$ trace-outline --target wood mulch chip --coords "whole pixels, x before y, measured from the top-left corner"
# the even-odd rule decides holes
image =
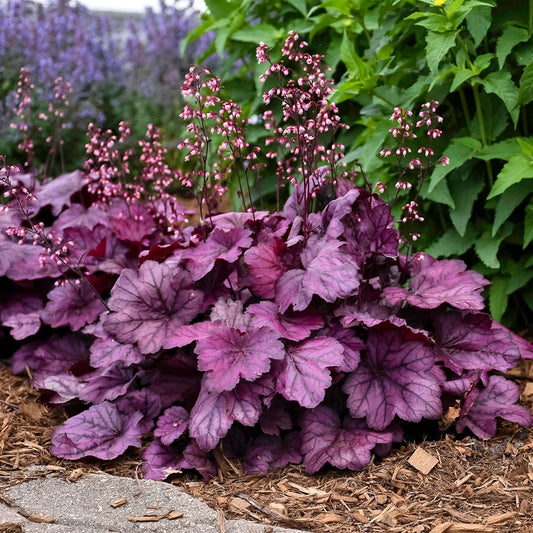
[[[292,466],[264,475],[244,476],[238,465],[228,461],[217,478],[206,484],[191,475],[176,476],[171,482],[187,492],[204,500],[226,518],[241,518],[321,533],[376,532],[405,533],[506,533],[533,533],[533,431],[503,422],[500,426],[496,437],[486,441],[471,437],[460,438],[451,436],[439,441],[406,444],[361,472],[325,470],[311,476],[300,466]],[[108,463],[97,460],[71,462],[53,457],[48,452],[52,431],[67,418],[62,409],[51,409],[37,402],[37,395],[26,377],[12,376],[8,368],[0,366],[0,502],[3,488],[19,482],[52,474],[74,481],[86,472],[100,472],[131,477],[138,475],[141,456],[136,451]],[[509,374],[521,384],[521,404],[533,410],[533,361],[527,361]]]

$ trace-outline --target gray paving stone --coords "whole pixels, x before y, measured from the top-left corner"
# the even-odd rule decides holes
[[[109,532],[124,533],[146,532],[169,533],[219,533],[221,528],[216,513],[201,500],[189,495],[168,483],[132,479],[100,474],[89,474],[72,483],[59,478],[51,477],[29,481],[14,486],[4,491],[4,496],[10,500],[11,506],[0,504],[0,527],[4,523],[19,523],[25,533],[105,533]],[[296,530],[259,524],[243,520],[226,520],[225,524],[227,533],[301,533]],[[129,517],[164,514],[170,511],[182,512],[184,517],[171,520],[164,518],[157,522],[131,522]],[[32,515],[40,515],[54,518],[54,524],[35,523],[24,518]],[[122,497],[128,502],[116,509],[109,505]]]

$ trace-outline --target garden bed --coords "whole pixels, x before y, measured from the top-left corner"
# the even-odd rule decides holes
[[[494,438],[484,441],[472,437],[458,438],[451,435],[444,440],[407,444],[395,450],[386,458],[357,473],[324,469],[314,476],[307,475],[302,466],[290,466],[265,475],[244,476],[239,466],[219,457],[220,475],[207,484],[190,475],[177,476],[171,481],[185,491],[203,499],[230,518],[244,518],[316,532],[412,532],[453,533],[474,531],[489,532],[533,532],[533,430],[503,422]],[[71,462],[53,457],[48,452],[52,431],[67,418],[60,409],[51,410],[37,401],[37,394],[25,377],[12,376],[8,368],[0,367],[0,380],[3,384],[0,396],[0,492],[9,485],[51,473],[75,480],[83,473],[100,471],[130,477],[137,476],[140,454],[137,450],[111,462],[92,460]],[[509,374],[521,384],[521,403],[533,411],[533,361],[527,361]],[[423,450],[438,461],[426,475],[408,462],[417,449]],[[31,468],[37,465],[47,467],[39,470]],[[425,465],[410,461],[421,468]]]

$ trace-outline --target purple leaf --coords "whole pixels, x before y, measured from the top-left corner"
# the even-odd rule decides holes
[[[280,239],[273,239],[266,242],[260,242],[255,246],[248,249],[244,255],[244,259],[249,270],[249,281],[251,290],[257,295],[266,298],[274,298],[276,293],[275,291],[278,280],[287,269],[282,262],[281,254],[287,249],[286,244]]]
[[[99,224],[105,226],[109,225],[107,213],[96,206],[91,206],[87,208],[80,204],[74,204],[61,213],[54,223],[53,226],[61,235],[66,228],[81,227],[92,230]]]
[[[243,303],[239,300],[234,300],[228,297],[218,299],[212,308],[210,317],[212,321],[219,321],[225,324],[227,327],[236,329],[242,331],[249,329],[251,322],[251,317],[243,312]]]
[[[249,248],[252,242],[251,232],[246,229],[237,227],[227,232],[215,228],[208,237],[206,241],[199,244],[195,247],[191,248],[184,253],[183,257],[189,260],[188,269],[190,270],[192,277],[195,281],[201,279],[213,269],[216,260],[224,260],[230,263],[235,262],[240,256],[243,251],[240,250]]]
[[[37,310],[33,312],[25,313],[16,313],[3,320],[2,324],[7,327],[12,328],[11,335],[15,340],[21,340],[33,335],[39,331],[41,324],[40,314]]]
[[[466,269],[465,263],[459,260],[437,260],[426,254],[417,254],[411,258],[410,269],[413,276],[409,284],[409,290],[398,287],[388,287],[383,290],[383,294],[391,305],[406,301],[413,306],[426,309],[433,309],[439,307],[442,303],[447,303],[459,309],[472,310],[481,310],[485,306],[481,292],[482,288],[489,283],[479,273]]]
[[[515,336],[508,330],[496,324],[488,315],[441,310],[434,315],[435,339],[440,348],[438,356],[447,367],[460,374],[463,369],[496,370],[504,372],[517,365],[521,355],[519,346],[515,341]]]
[[[334,338],[343,346],[343,362],[335,369],[342,372],[353,372],[358,366],[361,358],[360,355],[360,351],[365,349],[366,347],[365,343],[357,336],[353,330],[342,327],[338,325],[334,325],[323,329],[318,333],[321,335]]]
[[[8,240],[4,241],[0,240],[2,250],[0,268],[0,275],[4,275],[10,279],[16,281],[20,281],[33,280],[47,278],[58,278],[62,273],[62,267],[58,267],[43,247],[30,244],[18,244]],[[40,262],[41,257],[44,258],[44,263]]]
[[[52,214],[56,216],[60,213],[64,206],[70,205],[70,199],[73,194],[80,190],[86,182],[84,174],[81,171],[77,170],[69,174],[63,174],[44,184],[38,194],[38,202],[41,208],[51,204],[52,208]]]
[[[154,220],[152,216],[145,207],[137,203],[113,208],[109,214],[111,227],[119,238],[125,241],[136,243],[142,243],[144,238],[154,233],[156,228]]]
[[[266,435],[261,435],[256,438],[246,452],[243,462],[244,471],[247,475],[260,474],[264,474],[273,469],[283,467],[290,463],[300,463],[302,459],[302,455],[300,451],[300,435],[296,432],[290,432],[283,440],[280,436]]]
[[[289,348],[281,365],[275,389],[287,399],[299,402],[301,406],[311,408],[317,406],[324,398],[326,389],[331,385],[332,379],[328,368],[341,365],[343,361],[343,347],[338,341],[330,337],[320,337],[313,339],[309,339]]]
[[[90,364],[95,368],[108,366],[120,362],[126,367],[142,362],[145,357],[135,345],[129,344],[122,344],[109,337],[95,339],[90,348]]]
[[[170,475],[177,473],[181,473],[181,466],[182,462],[181,447],[173,445],[165,445],[158,439],[154,439],[143,452],[143,463],[142,468],[145,479],[154,480],[164,480]]]
[[[31,370],[38,371],[42,374],[40,375],[59,374],[67,372],[74,364],[87,358],[88,356],[88,350],[84,341],[79,337],[71,332],[63,336],[53,335],[46,342],[32,342],[24,345],[13,355],[12,362],[12,370],[15,375],[24,371],[26,364]]]
[[[49,300],[41,314],[41,317],[44,322],[56,328],[66,325],[75,331],[94,321],[105,308],[103,304],[96,296],[88,285],[89,281],[81,281],[79,285],[72,282],[55,288],[48,293]]]
[[[349,418],[342,428],[339,417],[335,411],[325,406],[320,406],[303,414],[301,422],[302,430],[301,437],[302,445],[301,450],[304,455],[304,463],[307,472],[311,474],[316,472],[327,463],[340,469],[361,470],[367,466],[371,458],[371,450],[378,444],[384,444],[392,442],[394,435],[390,432],[379,432],[370,430],[359,422]]]
[[[369,427],[380,430],[385,429],[393,420],[396,415],[405,420],[418,423],[423,417],[431,419],[438,418],[442,411],[439,383],[432,372],[434,361],[432,350],[420,342],[412,341],[404,342],[399,332],[392,330],[378,331],[370,331],[368,335],[366,356],[355,371],[349,376],[343,387],[343,391],[348,394],[347,404],[351,414],[355,418],[365,417]]]
[[[492,375],[489,379],[487,387],[482,390],[475,388],[469,393],[462,410],[459,419],[456,424],[457,431],[462,432],[467,426],[477,437],[485,439],[490,438],[496,433],[496,416],[524,426],[530,426],[532,422],[531,415],[528,410],[515,404],[519,400],[519,386],[501,376]]]
[[[193,439],[184,450],[183,453],[183,459],[180,466],[185,469],[195,469],[201,474],[205,483],[209,483],[210,478],[217,476],[217,467],[206,451],[202,450]]]
[[[181,270],[175,271],[168,266],[151,261],[147,261],[136,271],[129,269],[123,270],[111,292],[111,297],[108,305],[113,312],[108,315],[104,323],[104,329],[121,342],[128,343],[136,342],[141,352],[146,354],[153,353],[161,349],[165,339],[173,329],[191,321],[200,311],[203,295],[192,288],[192,281],[187,273]]]
[[[273,302],[263,300],[256,304],[252,304],[247,307],[246,311],[252,315],[253,319],[253,323],[256,328],[267,327],[273,331],[277,332],[279,336],[289,340],[297,341],[306,339],[310,336],[311,332],[323,326],[323,320],[321,316],[315,312],[311,311],[279,313],[277,305]]]
[[[48,401],[53,404],[58,404],[65,403],[73,399],[78,397],[83,386],[79,379],[70,373],[63,373],[59,374],[52,374],[48,375],[42,374],[36,376],[32,383],[34,387],[40,390],[45,390],[52,391],[55,393]]]
[[[371,253],[380,254],[389,257],[398,257],[399,232],[394,228],[394,218],[391,214],[389,205],[375,195],[371,195],[361,187],[350,190],[342,197],[332,201],[328,206],[327,212],[324,218],[324,223],[327,227],[326,232],[327,237],[338,237],[342,229],[342,235],[347,242],[347,250],[359,257],[364,257]]]
[[[250,427],[255,425],[259,419],[262,407],[260,396],[270,393],[269,387],[258,383],[244,383],[239,384],[234,391],[228,391],[220,393],[207,392],[203,386],[191,413],[189,428],[189,435],[195,439],[201,449],[208,451],[215,448],[220,439],[226,435],[235,420]]]
[[[196,439],[199,447],[206,451],[214,449],[218,443],[220,439],[226,435],[234,421],[231,416],[231,412],[233,407],[233,399],[230,393],[208,393],[203,387],[197,400],[191,411],[189,426],[189,433],[192,438]]]
[[[51,453],[55,456],[73,460],[88,456],[92,456],[106,460],[114,459],[126,451],[129,446],[141,447],[141,433],[139,427],[139,423],[142,417],[142,413],[133,413],[126,417],[122,415],[114,404],[106,401],[92,406],[87,410],[69,419],[55,431],[52,440]]]
[[[100,368],[91,373],[83,375],[82,380],[85,384],[82,389],[79,395],[81,400],[92,403],[99,403],[105,400],[113,400],[124,394],[135,378],[136,372],[131,368],[126,368],[119,364],[116,364]]]
[[[309,304],[313,295],[317,295],[327,302],[333,302],[338,298],[344,298],[353,295],[359,284],[357,264],[344,249],[340,249],[343,244],[339,241],[333,240],[318,239],[310,242],[303,251],[301,257],[302,264],[305,270],[297,269],[290,270],[283,274],[279,280],[277,286],[276,302],[279,306],[280,311],[284,312],[292,303],[294,310],[299,311],[304,310]]]
[[[183,407],[173,406],[164,411],[164,412],[158,419],[154,432],[154,436],[160,437],[162,443],[168,445],[175,441],[184,433],[187,428],[189,420],[189,415]]]
[[[280,430],[286,430],[291,429],[293,424],[291,414],[283,407],[278,405],[270,407],[267,411],[265,411],[261,414],[259,422],[263,433],[270,435],[280,435]]]
[[[246,380],[253,381],[269,370],[272,359],[283,359],[285,351],[282,342],[278,340],[277,334],[265,328],[244,332],[221,325],[210,330],[209,335],[198,340],[194,351],[198,356],[198,369],[208,372],[205,376],[205,385],[210,392],[220,392],[233,390],[241,378]]]
[[[231,231],[232,229],[245,227],[246,223],[253,220],[260,221],[270,214],[268,211],[255,211],[254,213],[248,212],[232,212],[224,213],[211,217],[210,220],[215,227],[225,232]]]
[[[136,412],[140,412],[143,416],[139,424],[141,434],[144,434],[151,430],[154,425],[154,421],[161,411],[161,401],[158,395],[149,388],[145,387],[140,390],[130,391],[118,399],[114,403],[121,414],[128,416]]]

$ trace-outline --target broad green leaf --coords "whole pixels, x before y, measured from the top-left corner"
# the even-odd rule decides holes
[[[307,5],[306,0],[285,0],[289,3],[305,17],[307,14]]]
[[[525,212],[524,225],[524,229],[523,248],[525,249],[533,239],[533,198],[529,204],[526,208]]]
[[[443,15],[434,13],[429,13],[426,18],[415,23],[415,24],[423,27],[430,31],[441,33],[444,33],[453,30],[453,27],[449,20]]]
[[[477,236],[476,232],[470,224],[463,236],[460,236],[454,228],[450,228],[436,241],[423,251],[436,258],[443,257],[460,256],[467,252],[475,243]]]
[[[517,137],[516,139],[520,148],[522,153],[527,157],[531,159],[533,159],[533,143],[528,141],[530,140],[533,141],[533,138],[521,138]]]
[[[426,36],[426,56],[428,65],[431,71],[435,73],[441,61],[445,55],[455,43],[456,35],[455,33],[438,33],[429,31]]]
[[[198,24],[196,27],[191,30],[181,42],[180,47],[180,54],[183,55],[188,45],[192,42],[197,39],[213,27],[213,19],[206,19]]]
[[[368,70],[367,66],[363,60],[355,52],[353,40],[349,37],[347,31],[345,30],[341,45],[340,56],[341,59],[352,74],[357,73],[360,78],[365,78]]]
[[[448,185],[444,179],[433,188],[430,191],[427,182],[425,182],[421,190],[420,194],[422,198],[431,200],[431,201],[448,205],[451,209],[455,209],[455,204],[449,190]]]
[[[508,305],[508,298],[507,289],[508,291],[509,278],[505,276],[496,276],[491,279],[491,284],[489,290],[489,306],[491,314],[496,321],[500,321]]]
[[[519,86],[519,90],[518,101],[519,105],[526,105],[530,103],[533,99],[533,62],[531,62],[524,70],[520,79]]]
[[[521,42],[527,41],[529,37],[528,31],[524,28],[513,26],[509,26],[504,30],[502,34],[498,39],[496,45],[496,52],[500,70],[502,68],[508,55],[515,46]]]
[[[499,198],[495,210],[494,222],[492,228],[492,235],[494,236],[505,221],[507,221],[516,208],[526,199],[529,194],[533,193],[533,182],[528,180],[514,185],[508,188]]]
[[[487,68],[490,64],[495,55],[491,53],[486,53],[488,54],[484,54],[477,56],[473,63],[476,68],[476,72],[479,73],[483,70]]]
[[[467,28],[473,38],[475,47],[477,47],[485,36],[491,24],[492,20],[491,8],[487,6],[477,6],[470,11],[466,17]]]
[[[465,179],[459,175],[449,185],[451,194],[455,204],[455,209],[450,210],[450,217],[455,228],[460,235],[464,236],[469,220],[470,220],[473,206],[479,194],[484,187],[484,181],[475,179],[468,179],[468,174]]]
[[[519,91],[513,82],[511,77],[511,73],[507,71],[498,71],[490,74],[484,79],[481,81],[487,93],[494,93],[503,101],[512,119],[515,126],[517,122],[520,109],[518,103],[518,99]]]
[[[230,36],[232,40],[257,44],[262,41],[270,47],[273,47],[282,35],[280,31],[270,24],[257,24],[238,30]]]
[[[459,70],[455,73],[455,77],[453,79],[452,85],[450,88],[450,92],[452,93],[466,81],[477,74],[471,70],[467,68],[462,68],[464,69]]]
[[[515,262],[511,261],[508,268],[505,269],[505,273],[509,275],[509,282],[507,290],[507,294],[509,295],[527,285],[532,278],[533,280],[533,269],[529,269],[527,266],[526,261]]]
[[[517,142],[517,138],[511,138],[485,147],[480,151],[475,153],[473,157],[485,160],[499,159],[507,161],[515,155],[519,155],[521,152],[520,147]]]
[[[504,166],[500,172],[494,185],[487,199],[492,198],[501,194],[513,184],[518,183],[524,179],[528,179],[533,178],[533,161],[524,155],[520,154],[512,157]]]
[[[492,233],[490,228],[486,229],[481,236],[475,243],[475,250],[478,256],[483,263],[490,268],[497,269],[500,267],[500,263],[497,257],[498,252],[501,242],[512,233],[514,225],[508,222],[501,229],[496,237],[492,237]]]
[[[353,2],[349,0],[326,0],[322,2],[321,7],[328,9],[333,9],[346,16],[351,18],[351,10]]]
[[[444,152],[443,155],[448,157],[450,161],[449,165],[443,167],[440,165],[436,166],[431,176],[429,187],[429,192],[431,192],[453,169],[458,168],[473,156],[476,150],[471,146],[475,146],[481,149],[481,143],[475,139],[471,138],[459,138],[457,139],[453,139],[451,143]],[[474,141],[475,144],[470,144],[470,146],[466,146],[463,140],[467,142]]]
[[[205,0],[205,3],[208,10],[214,17],[215,19],[219,20],[223,18],[228,17],[229,14],[236,6],[226,0]]]

